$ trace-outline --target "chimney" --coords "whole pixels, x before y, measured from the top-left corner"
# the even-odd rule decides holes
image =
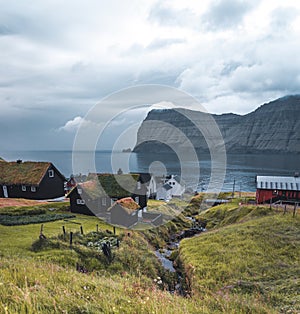
[[[19,164],[23,163],[22,162],[21,158],[20,160],[19,158],[16,162]]]

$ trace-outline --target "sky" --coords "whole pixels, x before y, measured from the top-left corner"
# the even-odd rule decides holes
[[[115,116],[114,127],[121,125],[123,130],[144,118],[148,110],[139,110],[135,113],[119,115],[120,111],[130,108],[128,101],[118,106],[106,106],[101,100],[121,89],[147,84],[155,84],[175,87],[194,97],[211,113],[232,112],[245,115],[264,103],[286,95],[300,93],[300,2],[296,0],[204,0],[200,1],[184,0],[161,1],[143,0],[81,1],[77,0],[9,1],[0,0],[0,146],[2,151],[8,150],[71,149],[77,129],[89,111],[98,103],[103,113],[98,124],[103,126]],[[109,139],[102,148],[109,148]]]

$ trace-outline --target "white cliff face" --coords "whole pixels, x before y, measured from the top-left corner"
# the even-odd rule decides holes
[[[232,114],[212,115],[218,125],[224,139],[226,149],[228,153],[250,153],[269,152],[292,153],[300,153],[300,96],[289,96],[269,103],[246,115],[242,116]],[[154,110],[150,112],[140,127],[137,136],[136,152],[154,152],[166,150],[166,145],[173,148],[185,150],[192,146],[201,151],[207,151],[208,147],[206,141],[198,128],[181,113],[189,113],[206,131],[206,139],[214,140],[215,134],[210,126],[211,122],[205,113],[183,109],[177,110],[168,109],[164,110]]]

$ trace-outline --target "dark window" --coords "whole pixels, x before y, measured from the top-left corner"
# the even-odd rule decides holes
[[[49,177],[52,178],[54,177],[54,170],[49,170],[48,173]]]
[[[21,187],[23,192],[27,191],[26,190],[26,186],[25,185],[21,185],[23,186]]]
[[[36,187],[35,186],[31,186],[31,192],[36,192]]]

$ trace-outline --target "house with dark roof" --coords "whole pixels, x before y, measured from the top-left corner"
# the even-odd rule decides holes
[[[97,216],[106,217],[107,209],[113,205],[115,201],[128,197],[132,197],[135,202],[139,204],[140,208],[145,208],[147,205],[147,189],[141,182],[139,174],[89,174],[86,182],[78,183],[69,193],[71,212]]]
[[[138,223],[138,212],[137,212],[140,207],[131,197],[127,197],[116,201],[108,210],[110,216],[109,220],[111,224],[129,228],[133,226]]]
[[[65,178],[53,164],[49,162],[33,162],[29,161],[23,162],[19,160],[15,162],[0,162],[0,198],[22,198],[39,200],[56,198],[64,196],[65,192],[64,188]]]
[[[256,176],[256,183],[257,187],[256,192],[256,201],[258,204],[265,203],[273,203],[277,201],[281,201],[289,203],[295,203],[300,202],[300,178],[298,174],[295,174],[295,176],[286,177],[278,176]]]

